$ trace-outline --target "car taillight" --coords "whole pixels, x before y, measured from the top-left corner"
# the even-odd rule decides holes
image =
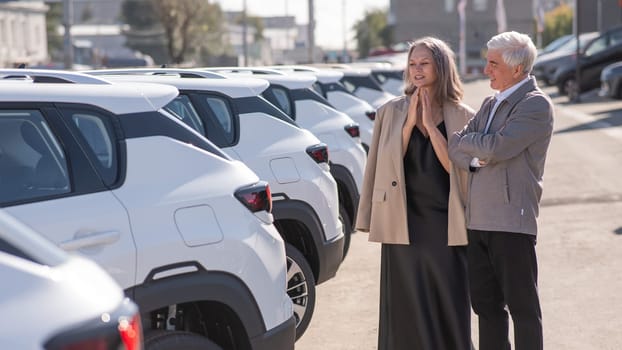
[[[344,127],[345,131],[352,137],[360,137],[359,125],[357,124],[349,124]]]
[[[118,328],[123,345],[125,345],[125,350],[142,350],[142,328],[140,316],[137,312],[131,319],[124,319],[120,320]]]
[[[329,161],[328,147],[324,144],[316,144],[318,145],[311,146],[306,149],[307,154],[312,158],[318,163],[328,163]]]
[[[272,199],[269,185],[266,181],[261,181],[256,184],[241,188],[236,191],[234,195],[239,201],[253,213],[263,210],[271,213],[272,205]]]
[[[366,116],[371,120],[374,121],[376,116],[376,112],[374,111],[369,111],[365,112]]]
[[[141,350],[143,346],[141,318],[136,305],[126,298],[118,309],[110,313],[105,313],[96,319],[79,325],[78,327],[70,329],[51,338],[43,347],[47,350],[106,350],[110,349],[135,350]]]

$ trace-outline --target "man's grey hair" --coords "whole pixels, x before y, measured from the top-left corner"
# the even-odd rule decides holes
[[[505,63],[512,67],[522,65],[523,73],[528,74],[530,73],[537,55],[537,50],[532,40],[528,35],[513,31],[500,33],[494,36],[486,43],[489,50],[498,50],[502,51],[502,58]]]

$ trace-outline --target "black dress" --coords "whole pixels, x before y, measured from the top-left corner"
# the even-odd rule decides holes
[[[410,245],[383,244],[381,255],[380,316],[378,350],[467,350],[471,348],[470,331],[470,306],[468,290],[466,247],[451,247],[447,246],[449,177],[435,154],[430,140],[415,127],[412,133],[404,160]],[[445,136],[445,125],[441,123],[438,127]]]

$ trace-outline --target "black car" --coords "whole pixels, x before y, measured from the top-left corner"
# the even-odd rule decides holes
[[[600,78],[601,80],[601,87],[599,93],[600,96],[605,97],[609,97],[617,99],[622,99],[622,61],[614,63],[607,66],[602,70]]]
[[[572,38],[562,45],[553,51],[539,54],[533,66],[532,73],[538,80],[543,82],[547,85],[553,85],[553,78],[557,68],[572,61],[576,53],[577,40],[576,36],[572,35]],[[587,33],[583,33],[579,35],[579,46],[580,50],[585,49],[586,45],[599,35],[601,33],[595,32],[591,32]]]
[[[590,42],[581,53],[578,58],[574,56],[571,61],[558,67],[553,78],[560,94],[565,95],[567,94],[570,100],[576,99],[580,93],[600,87],[600,76],[603,68],[612,63],[622,60],[622,27],[617,27],[602,34]],[[577,61],[579,65],[580,74],[577,78]]]

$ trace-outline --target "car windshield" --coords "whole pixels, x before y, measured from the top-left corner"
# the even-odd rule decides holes
[[[598,35],[598,33],[594,32],[592,33],[584,33],[579,36],[579,44],[580,50],[583,50],[588,43]],[[574,37],[565,43],[556,50],[558,52],[568,52],[575,51],[577,44],[576,37]]]
[[[554,40],[545,47],[544,47],[542,51],[543,53],[547,53],[552,52],[560,48],[569,41],[573,39],[573,34],[568,34],[570,35],[565,35]]]

